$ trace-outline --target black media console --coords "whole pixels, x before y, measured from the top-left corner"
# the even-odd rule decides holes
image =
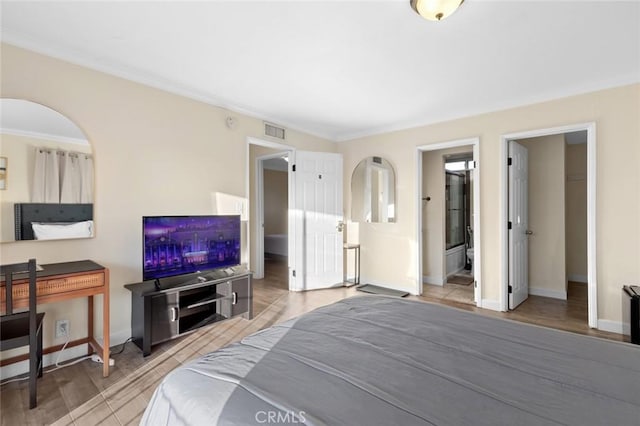
[[[131,292],[132,306],[131,326],[133,342],[140,348],[145,356],[150,354],[152,345],[178,337],[209,324],[240,315],[247,319],[252,319],[252,273],[243,266],[229,268],[162,279],[158,284],[151,281],[124,285]]]

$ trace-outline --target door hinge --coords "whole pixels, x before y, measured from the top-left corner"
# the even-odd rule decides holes
[[[511,285],[508,285],[508,293],[511,294],[513,293],[513,289]]]
[[[292,270],[292,276],[295,277],[296,277],[296,271],[294,270]]]
[[[295,172],[296,170],[296,165],[294,165],[296,164],[292,165],[292,171]]]
[[[508,166],[512,166],[512,157],[509,157],[508,160]]]
[[[508,221],[508,226],[507,226],[510,231],[512,228],[512,222],[510,221]]]

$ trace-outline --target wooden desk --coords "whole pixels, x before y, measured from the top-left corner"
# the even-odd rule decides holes
[[[43,269],[37,272],[37,303],[42,304],[63,301],[81,297],[87,297],[88,301],[87,337],[69,342],[66,347],[71,347],[86,344],[90,345],[89,354],[95,352],[101,355],[104,361],[103,368],[103,376],[108,377],[109,371],[109,269],[89,260],[78,261],[40,265]],[[24,277],[17,277],[13,283],[13,309],[28,307],[28,281],[26,273]],[[94,296],[103,294],[103,346],[99,345],[94,337]],[[0,366],[28,359],[28,353],[0,361]],[[0,310],[5,313],[6,293],[3,288],[0,297]],[[59,351],[63,345],[58,345],[44,349],[43,354]],[[4,278],[0,283],[0,287],[4,287]]]

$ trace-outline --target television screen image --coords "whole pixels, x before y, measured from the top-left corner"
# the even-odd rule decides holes
[[[157,216],[153,217],[143,217],[143,280],[148,280],[233,266],[240,264],[241,248],[240,216]]]

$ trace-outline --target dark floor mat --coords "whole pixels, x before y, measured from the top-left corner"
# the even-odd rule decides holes
[[[363,284],[356,287],[357,290],[360,291],[373,294],[390,295],[388,296],[404,297],[409,295],[410,293],[397,290],[381,287],[375,285],[367,284]]]

